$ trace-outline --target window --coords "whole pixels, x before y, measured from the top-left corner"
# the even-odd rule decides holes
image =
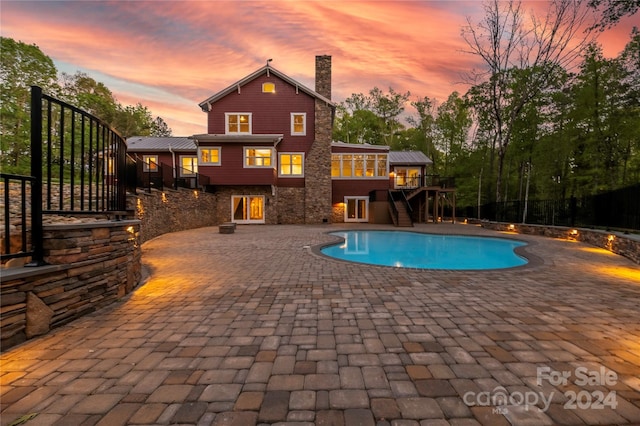
[[[251,113],[225,113],[226,127],[226,134],[251,134]]]
[[[279,156],[279,176],[288,177],[303,177],[303,164],[304,160],[303,153],[280,153]]]
[[[291,113],[291,135],[297,135],[302,136],[306,135],[306,113]]]
[[[221,163],[220,159],[221,159],[221,147],[200,147],[198,150],[199,163],[203,165],[220,165]]]
[[[266,82],[262,84],[262,92],[265,93],[275,93],[275,84],[271,82]]]
[[[180,176],[194,176],[198,171],[198,161],[197,157],[193,156],[181,157],[181,161]]]
[[[143,155],[143,171],[148,172],[154,172],[158,171],[158,155]]]
[[[387,154],[332,154],[331,171],[332,178],[356,178],[360,179],[365,178],[386,178],[388,175],[388,158]]]
[[[273,152],[271,148],[245,148],[244,152],[245,160],[245,167],[272,167],[272,154]]]

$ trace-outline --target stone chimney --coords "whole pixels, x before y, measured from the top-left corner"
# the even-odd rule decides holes
[[[313,144],[305,157],[305,224],[332,223],[332,192],[331,169],[331,150],[333,115],[334,108],[324,100],[315,98],[315,131]],[[331,55],[316,56],[316,93],[327,99],[331,100]]]
[[[316,56],[316,74],[315,81],[316,87],[315,91],[319,94],[328,99],[331,100],[331,55],[322,55],[320,56]]]

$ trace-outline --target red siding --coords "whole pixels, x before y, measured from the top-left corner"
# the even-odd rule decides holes
[[[315,99],[302,91],[296,92],[296,88],[276,76],[266,74],[240,87],[240,93],[236,90],[214,103],[208,115],[208,134],[225,134],[225,113],[252,113],[252,134],[284,134],[283,140],[276,146],[277,152],[297,152],[308,153],[315,139]],[[277,178],[277,168],[269,169],[243,168],[243,147],[248,146],[261,146],[248,140],[246,143],[218,143],[213,145],[222,147],[221,166],[199,166],[199,172],[211,177],[211,184],[220,185],[276,184],[285,187],[304,187],[304,178]],[[291,116],[293,112],[306,114],[306,136],[291,136]],[[265,81],[275,83],[275,93],[262,93],[262,85]],[[275,168],[278,159],[276,152],[273,159]]]
[[[242,86],[239,93],[235,91],[214,103],[211,110],[208,114],[208,134],[225,134],[225,113],[236,112],[245,112],[252,113],[252,134],[284,134],[284,139],[277,148],[281,151],[290,151],[299,150],[307,152],[314,140],[315,126],[315,99],[300,90],[296,95],[296,89],[284,81],[272,75],[268,77],[264,75]],[[291,120],[290,115],[293,112],[307,113],[306,136],[290,136]],[[265,81],[275,83],[276,93],[262,93],[262,85]]]
[[[220,159],[222,164],[218,166],[199,165],[198,169],[200,174],[208,176],[212,185],[270,185],[275,183],[275,168],[245,168],[243,162],[244,159],[243,154],[244,144],[219,144],[215,146],[222,146]]]
[[[368,196],[371,191],[376,190],[387,190],[390,188],[389,184],[389,180],[385,179],[378,180],[360,179],[362,180],[350,179],[334,179],[332,182],[332,203],[344,202],[344,196]]]

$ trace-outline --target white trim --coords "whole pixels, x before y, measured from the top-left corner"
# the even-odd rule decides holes
[[[152,155],[144,154],[146,155],[142,155],[143,167],[143,171],[146,172],[157,172],[159,168],[159,156],[157,155]],[[153,162],[156,166],[152,169],[150,166],[150,162]]]
[[[243,168],[274,168],[276,162],[274,158],[274,149],[269,147],[259,146],[243,146]],[[267,157],[271,160],[269,165],[247,165],[247,151],[248,149],[262,150],[266,150],[270,151],[270,157]],[[266,157],[252,157],[255,158],[268,158]]]
[[[385,180],[389,179],[389,159],[387,153],[332,153],[331,164],[331,178],[335,180],[347,179],[356,180]],[[344,162],[344,155],[353,156],[363,156],[363,176],[355,176],[356,169],[355,166],[355,161],[351,160],[351,176],[343,176]],[[374,176],[366,176],[366,155],[371,155],[375,156]],[[386,157],[385,171],[385,175],[378,175],[378,162],[380,157]],[[339,172],[340,172],[339,176],[333,176],[333,156],[338,156],[340,161]]]
[[[304,152],[278,152],[278,177],[287,178],[299,178],[304,177],[304,171],[305,173],[304,167],[305,159]],[[282,174],[280,165],[281,165],[281,155],[300,155],[302,158],[301,166],[302,170],[301,174]]]
[[[231,194],[231,207],[230,205],[231,212],[231,221],[235,223],[242,224],[265,224],[265,207],[266,209],[265,196],[263,195],[253,195],[235,194]],[[243,212],[249,219],[242,219],[238,220],[234,218],[234,198],[245,198],[246,202],[245,206],[246,210]],[[260,198],[262,201],[261,205],[262,207],[262,219],[250,219],[250,199],[252,198]]]
[[[182,177],[193,177],[197,175],[198,171],[198,164],[199,164],[197,155],[180,155],[179,158],[180,159],[179,164],[179,176]],[[185,169],[183,161],[185,159],[191,159],[192,161],[191,160],[192,173],[187,173],[189,174],[184,173],[184,169]],[[194,163],[193,162],[194,158],[195,160],[195,170],[193,170]]]
[[[292,136],[306,136],[306,134],[307,114],[302,112],[294,112],[290,113],[290,131]],[[297,132],[293,129],[295,129],[295,122],[294,120],[295,116],[302,116],[303,118],[303,128],[302,132]]]
[[[247,135],[252,134],[252,113],[248,112],[226,112],[225,115],[225,134],[236,135]],[[229,116],[236,116],[238,117],[243,115],[248,116],[248,128],[249,126],[248,132],[240,132],[240,125],[238,122],[238,132],[229,132]]]
[[[201,147],[198,147],[197,153],[198,163],[201,166],[220,166],[222,161],[221,156],[222,147],[218,146],[205,146]],[[203,150],[214,150],[214,149],[218,151],[218,162],[206,162],[202,161],[202,157],[201,152]]]
[[[369,196],[344,196],[344,222],[369,222]],[[357,217],[355,218],[348,218],[348,204],[349,200],[353,200],[358,201],[365,200],[365,209],[364,213],[366,215],[362,218]],[[357,204],[356,206],[356,212],[357,210]]]

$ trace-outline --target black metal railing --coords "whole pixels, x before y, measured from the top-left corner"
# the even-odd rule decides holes
[[[2,236],[2,243],[1,252],[3,260],[21,257],[33,256],[34,250],[33,234],[30,229],[33,222],[32,209],[30,208],[31,194],[33,192],[34,178],[30,176],[24,176],[8,174],[1,174],[2,183],[4,210]]]
[[[180,168],[174,169],[172,166],[165,163],[156,163],[152,161],[145,161],[136,156],[136,169],[137,183],[138,187],[143,188],[149,191],[152,189],[162,190],[166,188],[173,189],[183,188],[192,189],[200,189],[205,187],[210,184],[210,178],[206,176],[185,168]]]
[[[401,189],[411,189],[423,187],[455,188],[455,178],[451,177],[442,177],[438,175],[416,175],[412,176],[396,175],[394,178],[394,188]]]
[[[629,187],[592,196],[576,197],[558,200],[543,200],[515,201],[483,204],[480,208],[480,215],[477,207],[468,207],[461,209],[467,217],[503,222],[580,227],[595,227],[640,230],[640,184]]]
[[[31,156],[31,176],[3,175],[5,210],[2,260],[18,257],[31,257],[30,267],[44,264],[43,238],[43,214],[109,214],[118,217],[126,214],[126,192],[131,183],[131,176],[127,177],[127,162],[126,145],[124,139],[100,119],[76,107],[43,93],[40,87],[32,85],[30,110]],[[12,247],[10,241],[20,239],[19,248]],[[15,200],[19,200],[20,208],[12,209]],[[12,185],[11,180],[21,182]]]
[[[125,214],[126,206],[126,144],[123,138],[107,124],[96,117],[78,108],[43,93],[39,87],[33,86],[32,91],[32,122],[31,147],[32,153],[43,153],[46,157],[35,166],[41,166],[43,173],[42,177],[44,201],[43,212],[54,214],[81,213],[99,213],[114,212]]]

